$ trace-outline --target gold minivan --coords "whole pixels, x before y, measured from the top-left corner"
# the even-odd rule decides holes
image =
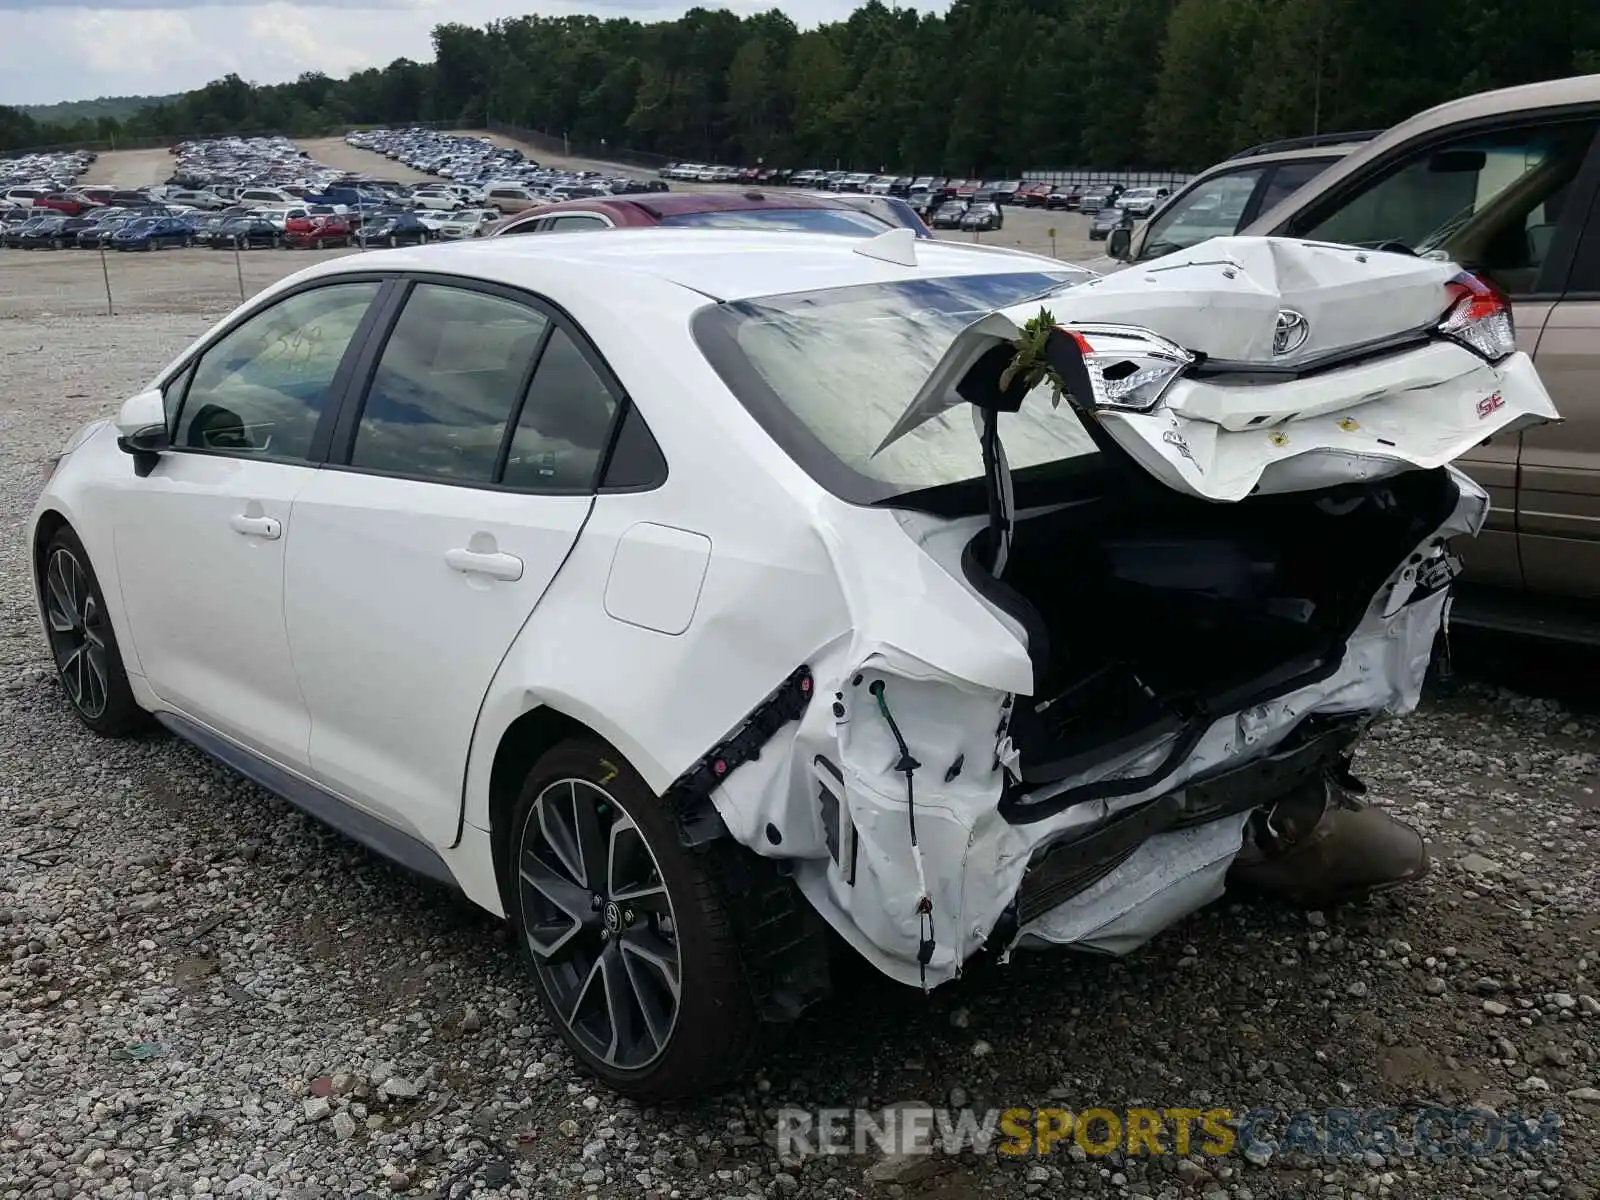
[[[1600,610],[1585,602],[1600,599],[1600,136],[1600,75],[1590,75],[1477,94],[1426,111],[1328,161],[1331,148],[1318,148],[1309,181],[1247,218],[1237,232],[1321,240],[1455,259],[1512,298],[1518,342],[1533,358],[1564,420],[1487,441],[1459,464],[1491,492],[1494,506],[1483,534],[1465,549],[1468,570],[1458,591],[1457,621],[1600,643]],[[1107,247],[1115,259],[1142,264],[1160,261],[1159,229],[1181,193],[1139,231],[1116,231]]]

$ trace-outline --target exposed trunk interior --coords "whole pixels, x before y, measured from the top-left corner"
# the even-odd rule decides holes
[[[1101,497],[1017,520],[1007,563],[998,580],[992,573],[994,534],[986,529],[967,546],[963,564],[970,583],[1026,626],[1035,672],[1035,695],[1018,698],[1009,729],[1021,757],[1023,789],[1065,778],[1170,732],[1178,736],[1169,760],[1155,774],[1176,766],[1215,718],[1301,687],[1337,669],[1345,644],[1383,583],[1454,508],[1458,492],[1445,471],[1411,472],[1380,482],[1220,505],[1188,499],[1158,486],[1119,488]],[[1049,808],[1143,789],[1157,778],[1097,784]]]

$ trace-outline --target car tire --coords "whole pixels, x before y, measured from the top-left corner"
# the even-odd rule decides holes
[[[121,737],[141,732],[151,725],[151,717],[139,707],[130,688],[103,593],[79,537],[65,525],[52,536],[46,548],[39,594],[45,631],[60,682],[79,719],[95,733],[108,737]]]
[[[545,1012],[580,1064],[615,1091],[646,1103],[699,1095],[737,1078],[756,1051],[760,1026],[741,968],[735,936],[719,892],[700,855],[682,846],[676,824],[664,805],[617,751],[596,738],[563,741],[539,759],[523,783],[511,826],[506,906]],[[601,888],[587,886],[603,876]]]

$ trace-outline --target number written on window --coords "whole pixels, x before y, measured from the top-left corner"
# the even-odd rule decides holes
[[[203,354],[179,406],[174,443],[176,447],[287,462],[306,461],[319,419],[328,403],[334,377],[354,335],[380,286],[375,281],[326,286],[294,295],[245,321]]]

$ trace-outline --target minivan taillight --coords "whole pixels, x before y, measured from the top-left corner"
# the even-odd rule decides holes
[[[1491,362],[1497,362],[1517,351],[1510,301],[1493,283],[1468,272],[1461,272],[1446,285],[1449,305],[1438,328],[1439,333],[1471,350]]]

